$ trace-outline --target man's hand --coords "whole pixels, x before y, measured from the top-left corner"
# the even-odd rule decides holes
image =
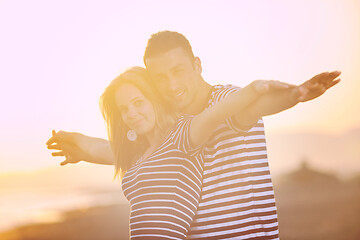
[[[332,71],[334,72],[324,72],[317,75],[302,84],[294,89],[293,92],[293,97],[297,99],[300,102],[305,102],[316,98],[320,96],[324,93],[330,88],[337,84],[340,80],[341,79],[337,79],[341,73],[342,72],[336,71]]]
[[[256,92],[260,95],[258,99],[251,104],[236,117],[237,123],[241,126],[249,126],[253,124],[261,117],[275,114],[290,108],[301,102],[305,102],[311,100],[320,96],[327,90],[338,83],[341,80],[336,78],[341,74],[338,70],[333,72],[325,72],[317,75],[299,86],[297,86],[277,81],[256,80],[252,84]]]
[[[61,162],[60,164],[61,166],[65,165],[69,163],[77,163],[88,158],[89,156],[78,146],[78,142],[77,142],[79,133],[60,131],[56,133],[54,129],[52,132],[52,136],[47,142],[47,148],[50,149],[59,150],[58,152],[54,152],[53,151],[52,156],[65,156],[65,161]]]

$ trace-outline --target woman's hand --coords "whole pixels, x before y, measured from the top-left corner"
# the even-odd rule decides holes
[[[77,163],[88,158],[88,154],[87,154],[78,146],[79,134],[79,133],[70,132],[62,131],[56,132],[54,129],[52,132],[52,136],[47,142],[47,148],[49,149],[60,150],[56,152],[52,152],[52,156],[64,156],[66,160],[60,163],[61,166],[65,165],[69,163]]]
[[[113,165],[114,163],[114,156],[110,146],[109,141],[101,138],[92,137],[75,132],[70,132],[62,131],[56,132],[54,129],[52,132],[52,137],[46,142],[48,149],[60,150],[57,152],[53,152],[52,156],[65,156],[65,161],[61,162],[60,165],[65,165],[69,163],[73,163],[74,164],[83,161],[100,164]]]

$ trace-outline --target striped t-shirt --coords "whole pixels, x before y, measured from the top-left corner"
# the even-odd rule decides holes
[[[216,239],[278,239],[278,225],[274,194],[267,158],[263,121],[259,120],[256,125],[246,131],[238,130],[230,119],[215,129],[214,133],[204,148],[204,168],[202,194],[197,213],[188,235],[188,239],[205,239],[209,240]],[[230,85],[224,86],[219,85],[214,87],[209,104],[211,106],[229,94],[239,89]]]
[[[125,175],[122,181],[122,187],[124,194],[130,203],[131,208],[130,215],[130,233],[131,239],[186,239],[186,235],[193,220],[200,198],[202,180],[203,164],[201,156],[198,150],[186,147],[190,146],[188,136],[191,117],[181,117],[172,131],[161,145],[146,159],[138,161]]]

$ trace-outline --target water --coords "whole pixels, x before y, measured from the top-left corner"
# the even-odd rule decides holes
[[[98,206],[118,204],[124,202],[124,199],[121,191],[113,191],[101,192],[61,189],[54,190],[47,188],[42,189],[15,189],[0,189],[0,233],[18,226],[36,223],[46,223],[63,221],[63,212],[71,210],[88,208]]]

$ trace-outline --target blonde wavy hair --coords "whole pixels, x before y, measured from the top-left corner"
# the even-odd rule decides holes
[[[149,144],[144,136],[138,136],[136,141],[129,141],[126,135],[129,130],[130,130],[123,121],[117,105],[115,95],[120,86],[125,83],[131,84],[138,88],[142,93],[152,104],[155,110],[156,122],[156,127],[163,136],[167,133],[178,117],[178,115],[167,102],[162,99],[160,95],[151,83],[146,69],[139,67],[132,67],[115,77],[100,97],[100,108],[106,124],[109,139],[115,158],[115,176],[123,177],[123,176],[135,162],[137,158],[143,155]]]

